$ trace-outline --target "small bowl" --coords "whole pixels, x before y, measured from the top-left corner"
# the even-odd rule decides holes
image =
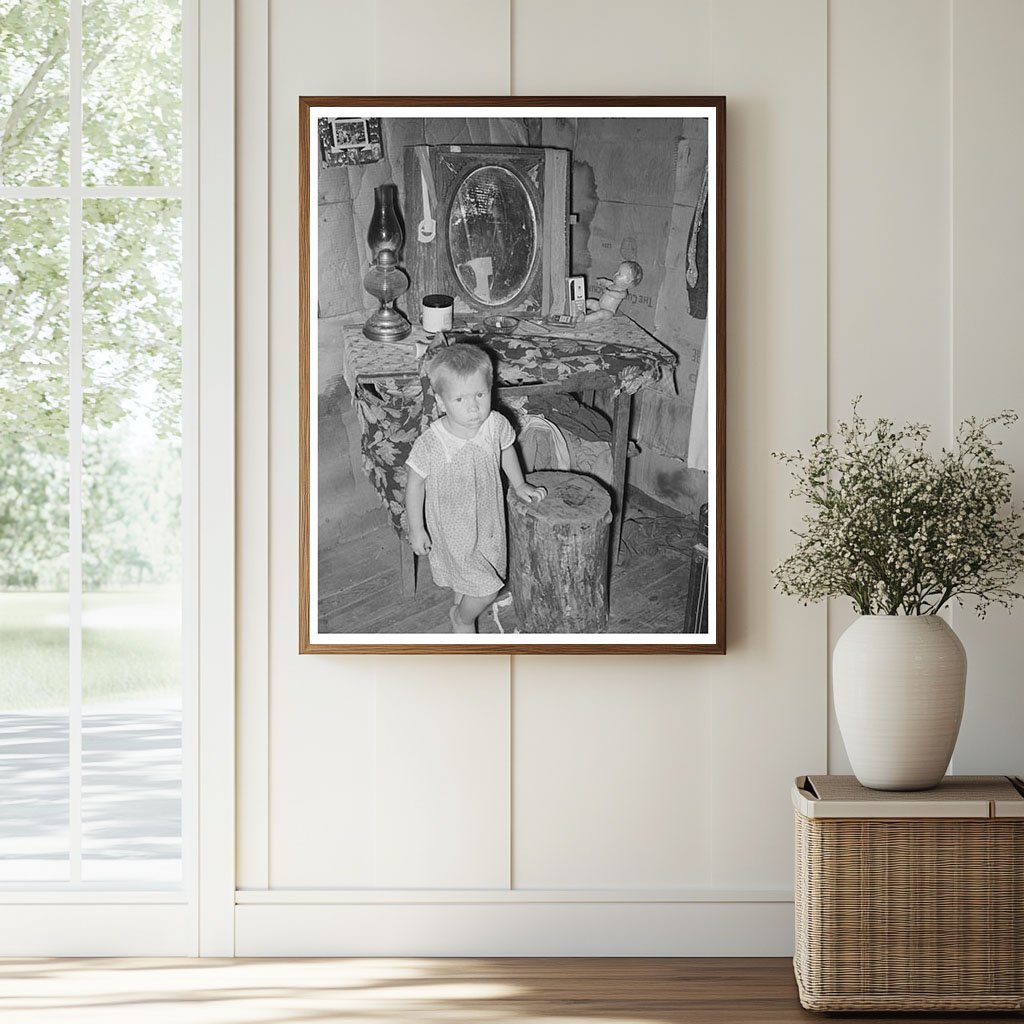
[[[491,331],[503,334],[511,334],[518,326],[520,321],[516,317],[504,315],[496,315],[483,318],[483,324]]]

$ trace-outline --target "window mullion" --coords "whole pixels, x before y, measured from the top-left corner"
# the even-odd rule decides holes
[[[70,481],[69,536],[69,834],[70,880],[72,885],[81,884],[82,872],[82,610],[83,597],[82,560],[83,346],[83,197],[82,172],[82,0],[70,0],[69,49],[69,343],[69,459]]]

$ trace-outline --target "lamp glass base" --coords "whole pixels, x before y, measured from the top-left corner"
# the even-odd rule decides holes
[[[402,315],[392,308],[386,307],[377,311],[369,317],[363,327],[362,332],[368,339],[382,341],[396,341],[406,338],[411,332],[411,325]]]

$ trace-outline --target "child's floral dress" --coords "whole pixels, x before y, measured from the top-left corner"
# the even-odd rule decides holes
[[[504,585],[507,568],[505,505],[499,468],[501,452],[514,443],[515,434],[509,420],[493,410],[472,439],[457,438],[444,424],[444,418],[435,421],[414,443],[407,465],[425,479],[425,519],[431,542],[429,557],[432,576],[436,585],[452,588],[456,593],[481,597],[495,593]]]

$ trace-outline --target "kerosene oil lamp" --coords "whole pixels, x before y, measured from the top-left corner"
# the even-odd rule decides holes
[[[381,307],[369,317],[363,327],[363,334],[369,339],[386,342],[400,340],[411,334],[411,325],[395,307],[395,301],[408,290],[410,283],[406,272],[398,266],[398,257],[404,243],[404,236],[397,210],[397,185],[390,183],[375,188],[375,204],[367,236],[371,265],[363,280],[364,288],[379,301]]]

